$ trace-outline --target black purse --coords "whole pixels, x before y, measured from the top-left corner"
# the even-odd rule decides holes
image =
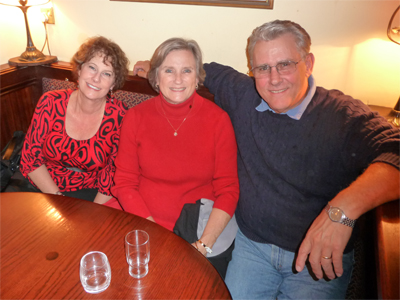
[[[0,172],[1,189],[0,191],[3,192],[9,184],[11,179],[14,174],[18,171],[21,157],[21,151],[23,146],[25,135],[24,131],[15,131],[12,138],[3,150],[1,154],[1,174]]]

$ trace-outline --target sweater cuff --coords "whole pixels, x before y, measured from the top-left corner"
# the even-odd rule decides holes
[[[400,170],[400,164],[399,155],[394,153],[382,153],[376,158],[372,161],[372,163],[381,162],[386,163]]]
[[[237,203],[237,199],[235,202],[234,198],[232,199],[233,198],[229,199],[228,197],[223,198],[221,197],[214,202],[214,204],[213,208],[217,208],[222,210],[229,214],[232,218],[234,214],[236,209]]]

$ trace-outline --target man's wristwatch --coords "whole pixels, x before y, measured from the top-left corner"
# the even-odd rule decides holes
[[[333,207],[328,203],[325,208],[325,210],[328,214],[329,218],[334,222],[338,222],[338,223],[346,225],[352,228],[354,228],[354,227],[356,220],[351,219],[347,217],[341,209],[337,207]]]

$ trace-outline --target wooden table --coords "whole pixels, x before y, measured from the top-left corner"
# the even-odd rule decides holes
[[[0,193],[1,213],[1,279],[0,299],[232,299],[222,279],[208,260],[189,244],[171,232],[156,224],[137,216],[86,201],[60,196],[37,193]],[[89,294],[84,291],[79,278],[79,266],[81,257],[86,253],[95,250],[103,252],[108,256],[112,271],[111,284],[107,290],[99,294]],[[128,266],[125,258],[124,237],[128,232],[135,229],[145,230],[149,234],[151,256],[148,275],[140,280],[132,278],[128,272]]]

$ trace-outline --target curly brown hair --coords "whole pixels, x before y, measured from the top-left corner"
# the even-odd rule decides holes
[[[123,85],[128,72],[129,61],[125,54],[122,50],[117,44],[110,40],[102,36],[98,36],[89,38],[86,42],[81,45],[77,52],[73,56],[71,61],[73,74],[76,80],[79,76],[78,73],[84,63],[89,61],[98,54],[104,55],[103,60],[104,64],[110,62],[114,70],[115,76],[114,89],[116,90],[121,89]]]

